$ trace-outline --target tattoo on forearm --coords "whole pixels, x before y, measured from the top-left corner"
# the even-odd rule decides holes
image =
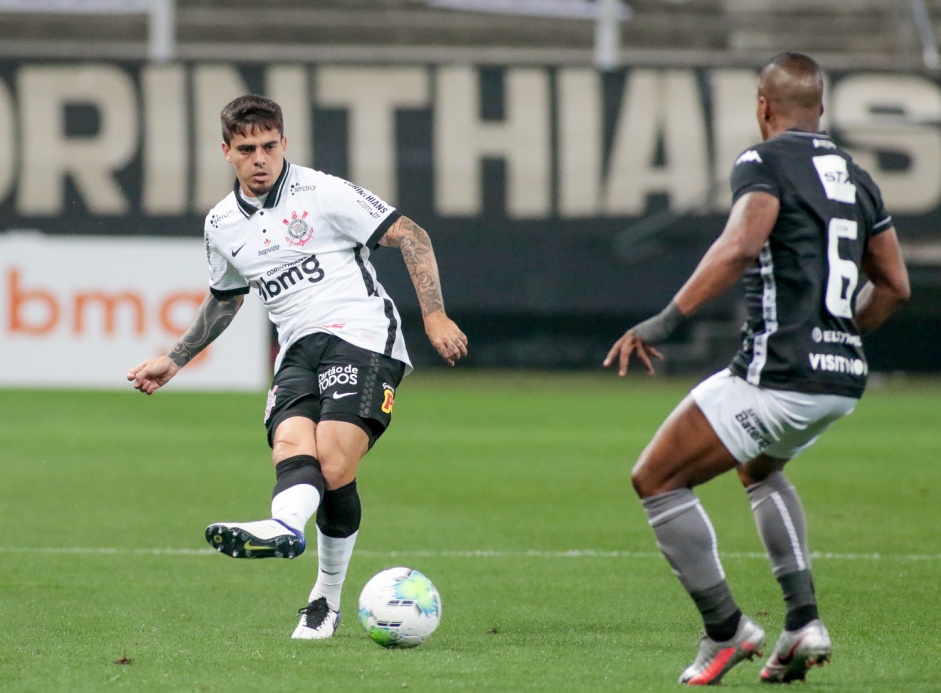
[[[427,232],[411,220],[403,216],[394,225],[396,233],[391,241],[400,248],[409,273],[413,281],[421,308],[423,317],[437,311],[443,311],[444,307],[439,274],[431,242]]]
[[[179,367],[183,367],[220,335],[229,325],[242,304],[244,297],[240,295],[228,298],[218,299],[210,293],[200,306],[195,319],[181,339],[168,354],[169,358],[175,362]]]

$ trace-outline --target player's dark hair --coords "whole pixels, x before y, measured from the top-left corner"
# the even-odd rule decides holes
[[[811,57],[803,53],[790,51],[780,53],[772,57],[768,62],[766,66],[775,66],[784,68],[790,71],[806,73],[814,73],[822,78],[823,71],[819,64]]]
[[[275,101],[259,95],[249,94],[238,97],[226,105],[221,112],[222,138],[227,145],[234,135],[246,135],[255,130],[277,130],[283,137],[283,115],[280,107]]]
[[[771,58],[761,71],[762,76],[772,73],[776,74],[771,90],[766,96],[788,103],[800,108],[813,109],[818,108],[823,97],[824,77],[823,70],[815,60],[806,54],[795,52],[783,52]]]

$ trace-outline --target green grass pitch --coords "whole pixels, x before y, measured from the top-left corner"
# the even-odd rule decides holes
[[[597,373],[482,373],[458,369],[410,376],[400,388],[393,426],[364,462],[358,475],[365,515],[343,599],[343,621],[334,640],[316,643],[289,640],[316,573],[315,550],[295,560],[236,561],[209,551],[202,534],[209,522],[266,518],[274,478],[261,424],[265,394],[184,394],[169,389],[149,398],[134,393],[0,390],[0,690],[17,692],[180,691],[671,691],[695,652],[700,627],[696,611],[661,557],[628,479],[633,460],[693,381]],[[839,423],[788,470],[807,508],[820,608],[835,641],[833,664],[812,672],[801,691],[937,691],[941,686],[941,580],[941,474],[938,414],[941,410],[941,382],[929,380],[890,380],[872,385],[854,415]],[[730,585],[742,608],[764,626],[772,644],[783,622],[783,607],[738,480],[729,475],[697,489],[715,524]],[[416,567],[433,579],[443,597],[443,619],[431,641],[414,650],[383,650],[368,640],[355,618],[358,592],[373,573],[397,565]],[[727,689],[758,690],[759,663],[743,663],[725,678]]]

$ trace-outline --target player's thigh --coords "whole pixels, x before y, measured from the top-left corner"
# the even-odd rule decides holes
[[[854,411],[857,400],[847,397],[823,394],[812,394],[762,388],[751,384],[726,369],[710,377],[694,388],[691,394],[716,434],[736,460],[744,464],[761,458],[768,461],[754,464],[756,472],[766,464],[773,465],[792,458],[809,448],[832,423]]]
[[[354,423],[338,420],[324,420],[317,427],[317,441],[318,457],[326,484],[329,489],[339,488],[353,481],[356,477],[359,463],[370,448],[370,439],[363,427]]]
[[[382,354],[359,348],[336,338],[334,342],[327,350],[319,369],[319,387],[321,406],[320,426],[330,421],[344,422],[361,428],[368,438],[368,446],[372,447],[391,423],[396,390],[404,374],[405,364]]]
[[[328,335],[315,334],[304,337],[289,349],[273,378],[266,402],[265,423],[269,445],[273,447],[273,457],[276,462],[291,456],[290,448],[301,448],[292,454],[308,454],[316,456],[316,448],[313,442],[314,431],[322,413],[318,369]]]
[[[691,396],[687,396],[666,419],[640,457],[632,472],[632,483],[639,496],[644,498],[684,488],[689,488],[705,482],[735,467],[737,462],[720,440]]]

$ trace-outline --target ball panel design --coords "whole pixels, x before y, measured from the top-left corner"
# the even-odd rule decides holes
[[[359,601],[358,618],[365,631],[373,641],[384,647],[414,647],[426,641],[438,626],[441,614],[441,603],[440,596],[432,582],[422,572],[405,567],[397,567],[382,571],[369,580],[362,590]]]

